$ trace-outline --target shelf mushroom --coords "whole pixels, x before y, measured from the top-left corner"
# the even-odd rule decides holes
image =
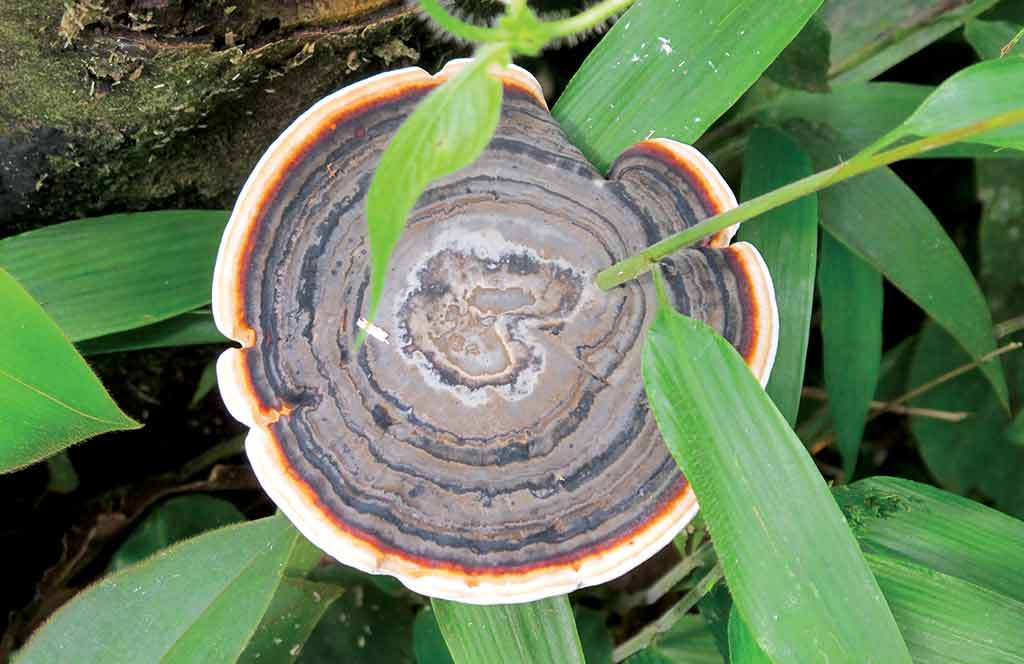
[[[646,403],[639,365],[643,335],[655,312],[656,296],[649,276],[604,293],[592,283],[597,271],[675,231],[736,205],[735,197],[714,167],[692,147],[661,139],[641,141],[622,153],[605,179],[572,144],[549,114],[537,80],[517,66],[503,71],[504,102],[497,134],[476,163],[430,186],[418,202],[391,259],[387,285],[370,338],[354,352],[370,276],[364,201],[375,165],[391,137],[419,100],[463,66],[456,61],[432,77],[417,67],[382,74],[333,93],[298,118],[263,155],[241,192],[220,246],[213,286],[213,310],[219,330],[242,346],[225,352],[217,363],[220,388],[230,413],[249,427],[246,451],[263,488],[306,537],[337,560],[370,573],[392,574],[415,592],[478,604],[525,602],[617,578],[660,550],[694,517],[698,507],[693,491],[669,454]],[[778,323],[771,278],[756,248],[746,243],[729,244],[735,227],[663,261],[671,296],[680,311],[708,322],[737,348],[763,385],[774,360]]]

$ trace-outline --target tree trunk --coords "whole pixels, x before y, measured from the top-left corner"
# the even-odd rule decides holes
[[[3,0],[0,4],[0,236],[51,222],[105,212],[173,207],[229,207],[261,153],[289,123],[316,100],[346,84],[382,70],[419,63],[430,69],[451,54],[451,44],[440,41],[403,0],[74,0]]]

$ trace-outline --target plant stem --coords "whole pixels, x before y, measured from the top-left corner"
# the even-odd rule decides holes
[[[589,8],[579,14],[563,19],[543,23],[549,39],[568,36],[585,31],[599,24],[615,14],[624,10],[632,4],[635,0],[605,0],[605,1]]]
[[[1000,49],[1000,58],[1005,57],[1021,40],[1024,36],[1024,28],[1022,28],[1010,41]]]
[[[505,37],[499,30],[475,25],[464,21],[450,14],[438,4],[437,0],[420,0],[421,7],[428,16],[447,32],[459,38],[472,42],[492,42],[501,40]]]
[[[984,355],[980,358],[963,364],[904,393],[891,401],[882,403],[880,407],[876,408],[872,406],[872,412],[867,419],[868,423],[884,413],[890,412],[899,414],[904,403],[925,393],[975,368],[993,360],[1006,353],[1020,349],[1024,344],[1017,342],[1011,342]],[[834,432],[830,432],[825,437],[811,445],[808,449],[813,457],[836,441]],[[921,414],[919,413],[906,413],[910,414]]]
[[[703,543],[697,550],[683,559],[642,593],[642,604],[649,606],[654,604],[673,589],[694,570],[715,560],[716,555],[710,540]]]
[[[869,407],[873,411],[883,411],[903,415],[917,416],[951,422],[961,422],[972,414],[966,411],[949,411],[933,409],[909,407],[899,404],[893,404],[881,401],[872,400]],[[820,401],[828,401],[828,395],[824,389],[813,387],[803,387],[801,393],[804,398]]]
[[[716,563],[714,567],[678,602],[656,620],[646,626],[637,633],[613,649],[612,657],[614,662],[620,662],[650,645],[657,636],[671,629],[680,618],[690,611],[703,596],[707,594],[723,575],[720,563]]]
[[[466,22],[450,14],[435,0],[420,0],[421,7],[428,16],[446,31],[457,37],[470,42],[482,43],[493,42],[508,42],[516,51],[533,52],[534,39],[539,38],[538,49],[550,40],[583,32],[597,25],[631,5],[636,0],[607,0],[589,8],[579,14],[563,19],[546,22],[536,21],[535,17],[527,23],[533,33],[525,43],[520,40],[521,34],[502,28],[500,20],[498,28],[483,27]],[[522,20],[528,11],[525,0],[510,0],[506,4],[506,18]]]
[[[988,353],[977,359],[959,366],[901,395],[887,404],[878,414],[889,411],[892,406],[900,405],[925,393],[944,383],[972,370],[977,367],[991,361],[1004,354],[1021,348],[1024,344],[1017,342],[1012,342]]]
[[[1002,338],[1023,330],[1024,330],[1024,314],[999,323],[994,326],[994,335],[998,338]]]
[[[983,132],[1024,122],[1024,108],[997,115],[979,122],[921,139],[875,154],[860,153],[850,160],[750,200],[737,207],[702,221],[693,226],[666,238],[600,272],[595,280],[600,289],[608,290],[647,272],[659,260],[682,248],[694,244],[704,237],[718,232],[732,225],[745,222],[770,210],[850,178],[903,159],[965,139]]]
[[[716,555],[710,540],[706,540],[692,552],[686,553],[679,562],[657,579],[649,586],[636,592],[620,595],[615,602],[616,611],[624,613],[636,607],[653,605],[677,586],[692,572],[699,568],[707,566],[715,562]]]

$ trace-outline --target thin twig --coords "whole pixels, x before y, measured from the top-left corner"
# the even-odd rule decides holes
[[[972,414],[966,411],[949,411],[925,408],[910,407],[897,404],[891,404],[881,401],[874,400],[870,402],[871,411],[882,410],[896,414],[917,416],[951,422],[961,422]],[[801,392],[803,397],[819,401],[828,401],[828,396],[826,390],[815,387],[804,387]]]
[[[1024,329],[1024,314],[999,323],[995,325],[993,329],[995,337],[999,339],[1009,336]]]
[[[687,577],[692,571],[709,563],[715,559],[715,553],[710,540],[707,540],[692,553],[685,557],[647,588],[639,592],[624,595],[617,604],[620,611],[626,611],[638,606],[649,606],[654,604],[668,593]]]
[[[721,563],[716,563],[712,569],[678,602],[653,622],[647,625],[636,634],[614,648],[612,657],[614,662],[621,662],[631,655],[649,646],[655,639],[659,635],[670,630],[680,618],[690,611],[697,603],[722,577]]]
[[[1021,348],[1024,344],[1017,342],[1011,342],[982,356],[976,360],[966,363],[939,376],[905,393],[887,404],[887,411],[935,388],[940,385],[961,375],[1006,353]]]
[[[963,374],[1004,354],[1021,348],[1024,344],[1017,342],[1011,342],[984,355],[978,359],[961,365],[907,392],[891,401],[883,403],[881,408],[872,412],[867,419],[869,423],[878,416],[887,412],[898,413],[905,402],[917,397]],[[830,433],[810,446],[809,450],[812,456],[817,454],[832,444],[835,440],[835,433]]]
[[[705,542],[692,554],[683,560],[649,587],[643,595],[644,603],[649,606],[654,604],[670,591],[688,575],[694,570],[714,560],[715,553],[710,540]]]
[[[836,437],[835,432],[830,432],[809,447],[809,451],[812,456],[815,456],[822,451],[830,446],[835,441]]]
[[[183,483],[177,474],[171,473],[151,478],[140,483],[115,489],[87,502],[64,534],[61,558],[46,570],[37,585],[35,596],[27,605],[11,615],[6,631],[0,637],[0,662],[7,662],[15,645],[20,644],[60,606],[81,589],[80,581],[84,570],[94,569],[103,555],[109,553],[112,542],[121,541],[130,528],[144,516],[151,506],[171,496],[201,492],[228,491],[255,491],[261,487],[248,466],[214,465],[204,479]]]
[[[244,453],[245,435],[240,435],[231,438],[208,449],[198,456],[185,463],[178,474],[180,480],[185,481],[217,463],[229,458]]]

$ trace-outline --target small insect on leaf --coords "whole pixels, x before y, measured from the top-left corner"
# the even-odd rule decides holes
[[[502,83],[488,72],[492,66],[505,66],[510,58],[506,47],[483,48],[479,55],[454,76],[427,96],[402,125],[383,154],[368,191],[367,216],[372,263],[370,301],[366,319],[373,322],[385,282],[389,258],[405,226],[407,218],[422,193],[433,180],[450,174],[472,163],[487,146],[498,124],[502,101]]]

